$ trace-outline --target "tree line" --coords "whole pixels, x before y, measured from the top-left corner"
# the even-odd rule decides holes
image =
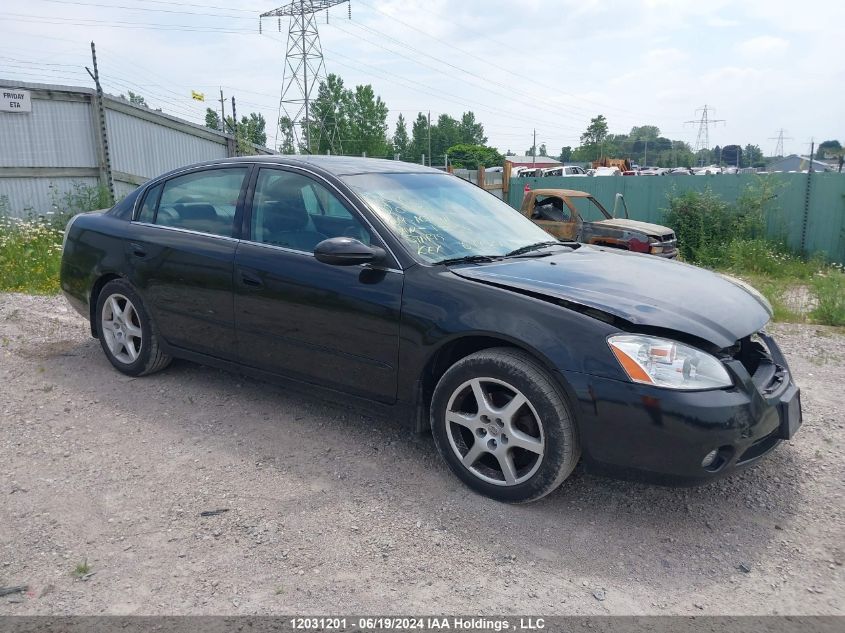
[[[278,121],[281,141],[276,149],[283,154],[301,153],[353,155],[386,158],[440,165],[448,164],[471,169],[502,164],[505,157],[495,148],[489,146],[484,127],[472,111],[463,112],[458,119],[442,112],[433,120],[427,112],[419,112],[410,125],[403,113],[399,114],[392,135],[388,127],[388,106],[369,84],[347,88],[339,75],[330,74],[319,84],[316,98],[310,103],[309,120],[301,122],[296,135],[293,122],[285,116]],[[717,146],[697,152],[686,141],[667,138],[656,125],[633,126],[629,133],[611,133],[606,117],[600,114],[591,119],[577,147],[564,146],[555,158],[564,163],[588,163],[603,158],[627,158],[631,163],[663,167],[690,166],[716,163],[729,166],[748,167],[764,167],[765,161],[762,150],[755,144]],[[266,123],[262,114],[253,112],[240,118],[237,127],[238,148],[245,153],[251,153],[251,144],[265,146],[267,142]],[[207,127],[232,133],[236,128],[230,115],[223,121],[217,112],[208,107],[205,122]],[[826,141],[818,147],[818,157],[841,154],[843,150],[838,141]],[[550,156],[545,144],[525,150],[527,155]],[[130,93],[133,103],[143,102],[143,98]]]
[[[625,158],[634,164],[664,167],[690,167],[701,164],[706,165],[716,163],[729,166],[748,167],[765,167],[763,152],[758,145],[748,144],[743,147],[737,144],[700,150],[696,153],[687,142],[662,136],[658,127],[653,125],[634,126],[628,134],[610,134],[606,118],[601,114],[591,119],[587,128],[580,138],[581,145],[574,148],[570,146],[563,147],[558,158],[562,162],[588,162],[597,160],[603,157],[614,158]]]
[[[308,121],[301,122],[299,131],[294,129],[295,123],[287,116],[279,119],[280,142],[277,149],[282,154],[302,153],[354,155],[422,162],[424,155],[426,164],[442,165],[446,160],[455,167],[475,168],[481,165],[501,165],[504,157],[494,148],[488,147],[483,124],[478,121],[472,111],[465,112],[457,119],[443,113],[430,122],[428,113],[419,112],[409,129],[406,119],[400,112],[393,134],[389,133],[387,120],[389,111],[386,104],[370,84],[347,88],[339,75],[330,74],[319,84],[316,98],[310,102]],[[238,142],[248,148],[249,142],[265,146],[267,139],[264,117],[259,114],[251,113],[241,118],[237,127]],[[208,107],[205,123],[207,127],[232,133],[235,125],[230,116],[223,121],[218,113]]]
[[[495,148],[488,147],[483,125],[477,121],[473,111],[463,112],[459,120],[447,114],[441,114],[432,122],[427,113],[419,112],[409,129],[405,115],[400,112],[392,136],[388,128],[388,107],[370,84],[346,88],[342,78],[335,74],[330,74],[319,85],[316,99],[311,103],[310,122],[304,124],[299,146],[295,146],[292,122],[287,118],[282,118],[279,125],[284,137],[279,149],[282,153],[305,152],[324,154],[329,153],[397,159],[413,162],[423,162],[434,164],[444,164],[446,160],[458,167],[476,167],[480,161],[491,161],[486,164],[501,164],[502,157]]]

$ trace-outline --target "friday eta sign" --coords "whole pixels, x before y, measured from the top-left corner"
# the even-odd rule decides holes
[[[32,104],[30,91],[18,89],[4,88],[0,88],[0,112],[27,113],[32,112]]]

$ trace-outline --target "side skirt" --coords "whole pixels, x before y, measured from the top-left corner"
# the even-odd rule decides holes
[[[290,388],[302,394],[324,399],[341,406],[362,409],[378,417],[404,420],[409,426],[416,427],[415,419],[416,409],[414,405],[398,401],[391,403],[386,403],[317,383],[290,376],[254,368],[230,361],[178,347],[162,342],[164,351],[175,358],[189,361],[198,364],[212,367],[236,374],[240,374],[272,384]]]

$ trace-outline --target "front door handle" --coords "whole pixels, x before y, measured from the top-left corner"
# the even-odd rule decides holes
[[[246,272],[241,271],[241,280],[244,285],[249,287],[258,288],[263,287],[263,283],[260,278],[256,276]]]
[[[147,255],[145,248],[141,245],[137,243],[130,243],[130,250],[133,256],[140,258],[145,258]]]

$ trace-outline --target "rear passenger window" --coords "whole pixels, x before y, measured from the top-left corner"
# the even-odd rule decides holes
[[[180,228],[229,237],[233,235],[234,219],[237,203],[248,168],[241,167],[195,172],[165,181],[155,218],[155,224]]]
[[[143,204],[137,219],[140,222],[153,223],[155,216],[155,210],[162,187],[162,185],[158,184],[147,191],[144,198]]]

